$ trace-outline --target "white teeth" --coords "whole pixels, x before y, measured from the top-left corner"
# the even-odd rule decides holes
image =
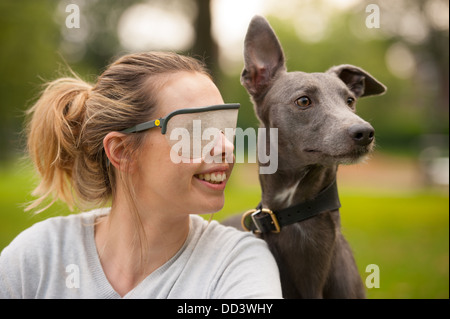
[[[219,172],[215,173],[211,173],[201,174],[197,175],[199,179],[201,179],[211,183],[219,183],[223,182],[226,178],[226,173],[224,172]]]

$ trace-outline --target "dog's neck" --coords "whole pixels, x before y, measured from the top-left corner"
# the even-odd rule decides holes
[[[262,204],[264,208],[269,208],[273,210],[278,210],[286,208],[301,202],[315,198],[319,193],[333,182],[336,178],[337,169],[338,165],[330,167],[326,167],[319,165],[306,165],[293,170],[287,170],[279,169],[273,174],[260,175],[260,182],[262,190]]]

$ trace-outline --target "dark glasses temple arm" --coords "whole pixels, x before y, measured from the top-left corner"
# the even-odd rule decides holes
[[[132,133],[144,131],[155,127],[161,127],[163,120],[164,119],[158,119],[156,120],[150,121],[142,123],[139,124],[127,129],[120,131],[122,133]]]
[[[227,109],[240,109],[240,103],[227,103],[229,104],[214,105],[205,107],[193,108],[179,109],[169,113],[166,117],[151,121],[145,122],[119,132],[124,133],[133,133],[147,130],[151,128],[157,127],[161,127],[161,133],[165,134],[167,128],[165,124],[170,120],[170,118],[176,115],[183,114],[197,113],[201,112],[212,111]]]

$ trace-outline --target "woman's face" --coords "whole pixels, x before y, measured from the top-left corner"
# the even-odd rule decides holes
[[[167,213],[184,214],[205,214],[219,211],[224,206],[224,189],[231,173],[234,162],[216,160],[212,164],[198,161],[175,163],[171,160],[171,147],[160,129],[150,129],[146,134],[142,148],[137,160],[137,167],[134,186],[138,197],[138,202],[143,204],[142,209],[149,207],[156,207],[167,210]],[[215,105],[224,103],[219,91],[213,82],[203,74],[191,72],[179,72],[168,76],[163,87],[159,90],[157,100],[158,109],[154,119],[164,117],[169,113],[178,109]],[[233,152],[233,144],[222,135],[212,152],[214,156],[224,156]]]

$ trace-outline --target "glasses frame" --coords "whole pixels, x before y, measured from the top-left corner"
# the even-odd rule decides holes
[[[176,110],[170,113],[166,116],[155,120],[153,120],[138,124],[134,126],[121,131],[119,133],[135,133],[144,131],[152,128],[159,127],[161,128],[161,133],[165,135],[167,128],[167,123],[173,116],[181,114],[196,113],[211,111],[223,110],[230,109],[240,109],[240,103],[228,103],[226,104],[214,105],[210,106],[194,108],[187,108]]]

